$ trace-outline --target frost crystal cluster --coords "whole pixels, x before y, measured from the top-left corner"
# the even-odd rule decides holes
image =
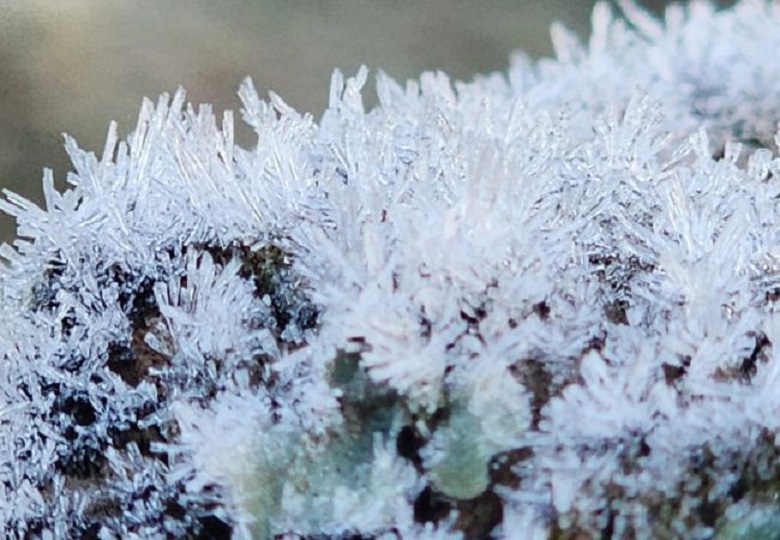
[[[780,210],[780,4],[746,0],[724,12],[702,2],[668,8],[662,22],[626,1],[618,11],[601,2],[594,10],[592,36],[586,45],[561,27],[552,28],[557,58],[536,63],[518,54],[508,71],[457,84],[437,72],[402,86],[379,73],[379,106],[367,111],[360,96],[367,70],[348,80],[334,73],[329,106],[318,124],[273,95],[263,102],[248,81],[241,87],[244,120],[257,132],[256,147],[235,146],[230,112],[218,124],[208,106],[190,107],[181,93],[143,104],[136,130],[122,143],[113,124],[101,157],[66,143],[74,165],[66,192],[55,192],[50,171],[44,177],[45,210],[10,192],[0,206],[18,220],[18,239],[2,248],[0,340],[0,518],[6,538],[479,539],[775,538],[780,524]]]

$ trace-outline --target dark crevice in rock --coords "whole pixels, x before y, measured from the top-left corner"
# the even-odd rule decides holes
[[[109,370],[115,373],[126,383],[132,387],[137,387],[142,381],[149,380],[150,369],[170,365],[170,358],[152,349],[144,340],[145,331],[140,330],[133,330],[131,346],[117,343],[109,344],[107,366]]]
[[[667,363],[662,364],[662,369],[665,381],[667,385],[674,386],[686,376],[692,359],[690,356],[686,355],[681,358],[680,365],[675,365]]]
[[[454,505],[459,513],[453,528],[463,532],[465,540],[481,540],[490,537],[490,533],[503,521],[503,504],[499,496],[494,493],[492,489],[488,489],[476,498],[458,502]]]
[[[766,335],[761,332],[758,332],[752,335],[756,343],[749,354],[736,364],[725,367],[719,367],[714,374],[714,379],[721,381],[735,381],[745,384],[749,384],[757,373],[759,364],[764,364],[769,361],[768,352],[772,345]]]
[[[62,387],[55,385],[58,389],[52,390],[56,396],[51,410],[53,425],[57,426],[67,443],[58,448],[58,457],[55,463],[55,469],[67,477],[79,480],[100,479],[104,475],[106,462],[103,453],[104,447],[96,438],[92,427],[98,419],[95,409],[86,396],[78,394],[65,395]]]
[[[591,337],[585,345],[585,346],[581,352],[581,357],[584,358],[586,354],[591,351],[602,352],[606,344],[607,335],[605,330],[601,330],[598,334]]]
[[[765,305],[773,304],[779,300],[780,300],[780,287],[776,287],[771,289],[770,289],[765,292]]]
[[[418,496],[413,504],[414,518],[417,523],[429,523],[438,524],[451,515],[453,511],[457,512],[457,517],[452,529],[462,532],[464,540],[479,540],[490,537],[490,533],[503,521],[503,504],[499,496],[491,489],[486,490],[475,498],[464,500],[455,499],[438,492],[429,485]]]
[[[613,540],[614,535],[614,531],[616,512],[613,507],[612,502],[602,511],[606,513],[606,524],[602,530],[600,536],[600,540]]]
[[[146,336],[152,329],[156,322],[161,320],[162,316],[153,291],[155,281],[151,277],[136,278],[122,270],[120,266],[115,264],[108,269],[108,275],[120,288],[119,305],[126,314],[131,325],[131,337],[129,343],[115,342],[110,344],[107,351],[107,368],[118,375],[128,386],[137,387],[142,381],[150,381],[150,369],[158,369],[170,365],[170,358],[155,350],[146,343]],[[157,387],[158,392],[164,397],[167,389],[157,380],[151,380]]]
[[[506,451],[499,453],[492,457],[489,465],[490,481],[493,486],[498,485],[508,487],[514,489],[519,489],[521,482],[521,478],[517,470],[518,465],[533,458],[534,454],[532,449],[526,447]]]
[[[551,309],[549,305],[546,301],[543,301],[538,303],[533,306],[533,312],[537,314],[541,320],[548,320],[551,312]]]
[[[55,404],[54,411],[63,413],[71,417],[76,425],[81,426],[87,426],[93,424],[97,418],[93,407],[87,398],[79,396],[71,396],[61,400],[60,404]]]
[[[67,315],[61,318],[60,323],[60,329],[62,336],[66,337],[66,338],[71,336],[72,332],[76,325],[76,317],[71,313],[74,313],[73,309],[69,309]]]
[[[413,504],[414,518],[417,523],[438,523],[449,516],[453,508],[452,501],[444,495],[435,491],[431,486],[426,486],[420,494],[418,495]]]
[[[749,356],[743,360],[740,366],[740,372],[745,382],[750,382],[757,373],[758,364],[765,364],[768,360],[768,351],[772,344],[766,335],[759,331],[755,336],[755,345]]]
[[[408,425],[401,429],[396,439],[396,450],[399,456],[408,460],[413,464],[418,471],[421,471],[423,466],[419,452],[425,444],[425,440],[416,428]]]
[[[125,429],[113,429],[109,430],[109,434],[113,447],[119,450],[124,450],[131,443],[136,445],[142,455],[148,458],[158,459],[167,465],[167,456],[164,454],[156,454],[151,451],[151,447],[152,443],[165,441],[162,431],[158,426],[154,425],[144,428],[139,427],[137,423],[133,423]]]
[[[233,528],[227,523],[215,516],[208,516],[200,519],[198,533],[193,536],[193,540],[230,540],[233,536]]]
[[[27,529],[24,535],[24,540],[37,540],[41,538],[44,530],[46,527],[42,520],[33,518],[27,521]]]
[[[541,411],[553,395],[556,390],[554,386],[552,374],[548,371],[543,361],[533,358],[529,358],[516,363],[510,369],[511,373],[523,386],[531,392],[531,407],[532,417],[531,430],[537,430],[542,417]]]

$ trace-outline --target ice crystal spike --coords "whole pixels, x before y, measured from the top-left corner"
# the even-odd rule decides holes
[[[670,7],[659,21],[631,0],[601,3],[594,8],[592,37],[584,42],[558,25],[553,30],[556,58],[535,63],[519,53],[508,72],[456,83],[440,72],[401,85],[379,72],[379,106],[367,111],[362,96],[368,70],[348,79],[334,71],[327,110],[318,123],[273,93],[263,101],[248,78],[240,87],[243,120],[257,133],[257,144],[247,150],[234,144],[232,112],[216,121],[210,107],[187,105],[183,91],[143,103],[136,128],[123,142],[112,122],[100,157],[65,139],[73,164],[65,193],[56,192],[50,170],[43,178],[44,209],[6,190],[0,208],[19,223],[14,246],[0,246],[0,353],[0,520],[7,539],[122,538],[395,539],[769,538],[777,527],[780,468],[780,352],[780,262],[780,131],[780,4],[746,0],[723,12],[702,1]]]

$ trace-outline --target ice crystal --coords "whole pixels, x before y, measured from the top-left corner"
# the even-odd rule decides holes
[[[556,58],[535,63],[519,52],[507,72],[454,83],[441,73],[427,73],[403,86],[378,73],[379,106],[367,111],[360,96],[369,72],[347,79],[334,72],[328,108],[319,122],[294,110],[274,93],[264,102],[248,80],[240,87],[244,119],[257,133],[257,145],[246,150],[234,144],[231,112],[218,124],[209,106],[186,106],[184,91],[143,104],[136,129],[121,143],[112,123],[101,157],[65,141],[74,166],[66,192],[56,192],[50,171],[44,175],[45,210],[8,191],[0,207],[18,221],[17,240],[0,250],[7,262],[0,275],[0,401],[0,517],[7,538],[431,538],[746,538],[772,534],[778,523],[780,375],[778,299],[780,295],[780,132],[780,5],[759,0],[744,0],[725,12],[700,1],[670,7],[659,21],[629,1],[595,6],[592,37],[586,44],[560,26],[552,27]]]

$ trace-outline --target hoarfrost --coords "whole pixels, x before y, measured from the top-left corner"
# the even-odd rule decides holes
[[[380,72],[377,78],[378,107],[367,111],[361,96],[369,71],[332,77],[329,106],[319,123],[273,94],[264,102],[248,79],[241,85],[242,117],[257,133],[257,144],[248,150],[234,145],[232,112],[217,122],[209,106],[187,106],[184,91],[143,103],[134,133],[121,142],[112,123],[100,158],[65,140],[74,168],[66,192],[58,193],[48,170],[43,178],[44,209],[8,191],[0,208],[18,220],[17,240],[1,247],[0,304],[0,517],[8,538],[565,538],[739,538],[773,524],[780,467],[778,400],[779,196],[780,8],[776,2],[744,0],[725,12],[699,1],[670,7],[660,22],[628,0],[616,12],[604,2],[594,8],[592,38],[585,44],[558,24],[552,29],[556,58],[534,63],[518,52],[508,72],[463,83],[432,72],[402,86]]]

